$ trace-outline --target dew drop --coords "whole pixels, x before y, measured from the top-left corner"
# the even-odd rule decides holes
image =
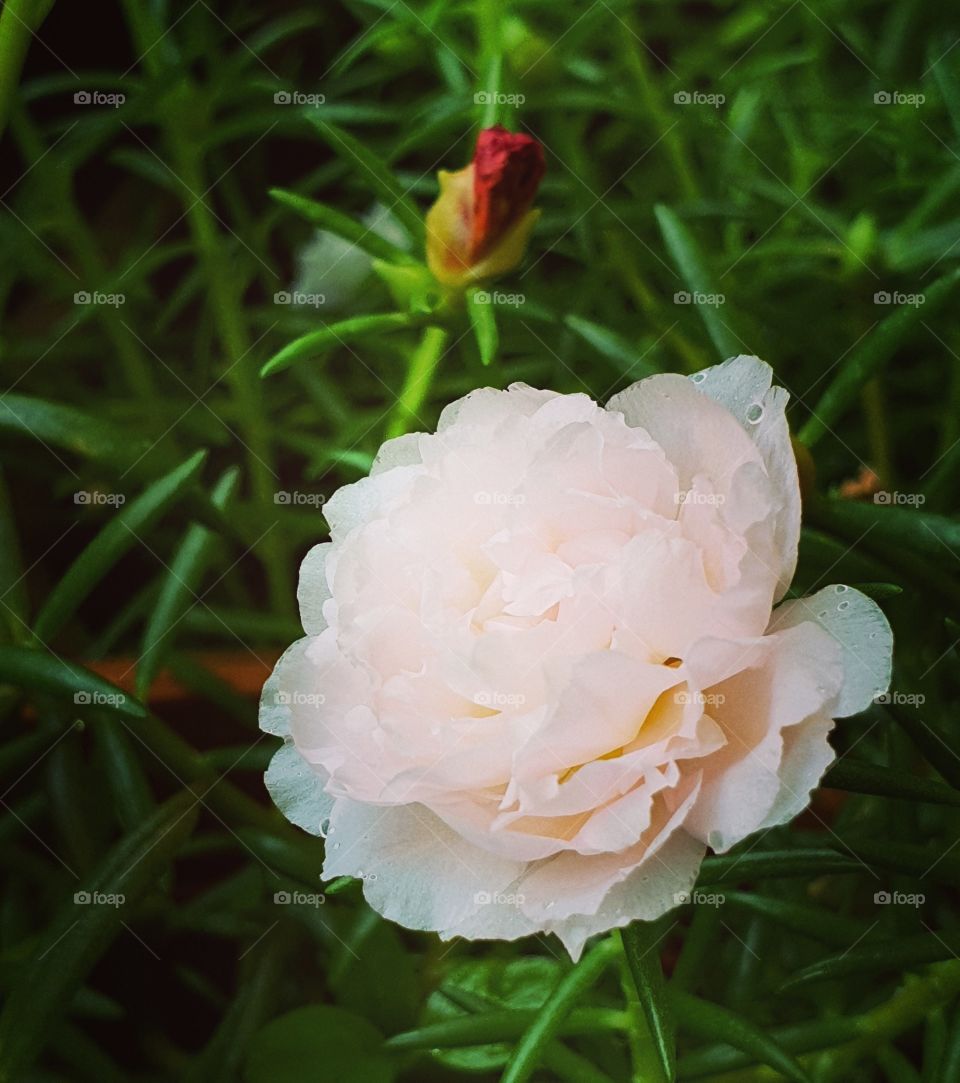
[[[550,909],[554,907],[555,905],[555,900],[550,900],[552,901],[548,901],[545,905],[545,909]]]
[[[753,403],[746,411],[746,420],[752,424],[757,424],[762,419],[764,412],[763,406],[757,403]]]
[[[697,372],[691,376],[692,381],[696,383],[702,383],[706,377],[706,373],[702,372]]]
[[[339,842],[335,842],[333,847],[335,850],[341,848],[341,843]]]
[[[328,817],[327,819],[322,820],[319,826],[320,835],[324,838],[328,837],[330,830],[330,821]]]
[[[837,585],[835,588],[836,593],[846,593],[849,589],[848,585]]]
[[[839,603],[837,607],[838,611],[843,611],[849,608],[850,604],[849,601],[844,601]]]
[[[818,614],[818,618],[821,619],[825,618],[827,615],[827,611],[825,610],[823,611],[822,611]]]
[[[874,631],[869,634],[869,639],[872,639],[871,640],[876,638],[878,633]]]

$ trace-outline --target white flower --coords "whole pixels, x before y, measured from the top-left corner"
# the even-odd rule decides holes
[[[512,938],[543,930],[556,933],[575,957],[591,934],[662,914],[692,888],[705,849],[725,850],[751,833],[794,817],[834,756],[827,740],[834,718],[858,712],[888,686],[892,635],[873,601],[842,585],[774,607],[790,584],[796,562],[800,515],[797,474],[784,413],[787,394],[771,384],[771,368],[754,357],[739,357],[694,376],[658,375],[634,385],[602,408],[584,395],[560,395],[523,386],[474,392],[445,410],[436,434],[404,436],[383,446],[369,478],[340,489],[324,508],[333,539],[310,550],[301,570],[299,597],[306,636],[287,651],[265,689],[260,725],[286,739],[266,775],[270,792],[291,821],[327,837],[324,877],[363,875],[366,899],[378,912],[408,927],[473,938]]]

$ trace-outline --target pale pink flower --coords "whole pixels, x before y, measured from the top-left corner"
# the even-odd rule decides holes
[[[360,876],[369,905],[399,924],[451,936],[509,939],[540,931],[555,932],[575,958],[591,934],[664,913],[693,885],[707,847],[720,851],[799,812],[834,755],[827,740],[835,718],[858,712],[889,685],[890,628],[874,601],[845,586],[829,586],[809,598],[780,602],[795,572],[800,516],[797,472],[784,413],[787,393],[772,385],[769,365],[744,355],[691,377],[659,375],[634,384],[602,408],[585,395],[561,395],[524,386],[476,391],[444,410],[436,434],[407,435],[383,445],[368,479],[341,488],[325,506],[332,540],[311,549],[301,569],[299,597],[306,637],[287,650],[265,690],[260,725],[286,739],[266,775],[269,792],[292,822],[327,837],[323,877]]]

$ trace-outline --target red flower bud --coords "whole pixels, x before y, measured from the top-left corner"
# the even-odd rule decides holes
[[[441,171],[439,175],[441,194],[427,216],[427,255],[430,268],[439,280],[449,285],[462,286],[494,277],[513,268],[522,257],[530,231],[540,213],[530,209],[546,168],[541,145],[531,137],[496,126],[482,131],[479,136],[473,161],[466,168],[455,173]]]

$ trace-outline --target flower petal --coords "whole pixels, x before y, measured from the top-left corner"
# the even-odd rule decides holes
[[[846,717],[864,710],[876,696],[888,691],[891,676],[893,639],[890,626],[882,611],[873,600],[856,590],[843,585],[834,585],[823,589],[811,596],[782,603],[772,615],[769,631],[773,632],[793,627],[804,622],[813,622],[826,630],[840,645],[843,652],[844,682],[836,700],[828,709],[832,717]]]
[[[273,756],[264,777],[266,787],[273,801],[290,822],[315,835],[321,835],[332,810],[334,799],[324,791],[324,778],[307,764],[291,740],[287,740]]]

